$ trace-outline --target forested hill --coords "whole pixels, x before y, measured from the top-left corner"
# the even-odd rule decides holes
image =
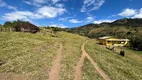
[[[142,19],[138,19],[137,17],[137,19],[125,18],[123,19],[117,20],[111,23],[103,22],[105,23],[97,24],[93,24],[93,23],[78,27],[69,29],[67,29],[68,32],[77,33],[83,35],[88,36],[88,33],[93,30],[97,28],[109,28],[107,27],[112,28],[116,27],[119,28],[123,27],[126,28],[133,28],[133,29],[137,28],[142,27]]]
[[[104,22],[106,23],[96,24],[90,24],[83,26],[78,27],[69,29],[66,29],[67,32],[69,32],[73,33],[78,34],[89,37],[90,38],[94,38],[102,36],[115,36],[119,38],[127,38],[131,40],[131,42],[130,42],[133,48],[138,50],[142,50],[142,19],[137,19],[125,18],[123,19],[117,20],[111,23],[108,23]]]

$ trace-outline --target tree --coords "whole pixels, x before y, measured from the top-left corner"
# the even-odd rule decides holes
[[[13,27],[11,22],[9,21],[8,21],[4,23],[4,27]]]

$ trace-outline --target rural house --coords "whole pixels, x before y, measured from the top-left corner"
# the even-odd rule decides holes
[[[99,44],[104,45],[106,45],[106,39],[112,38],[112,36],[103,36],[105,37],[100,37],[98,38],[99,42]]]
[[[105,36],[103,37],[99,37],[98,39],[100,44],[102,45],[111,46],[111,45],[118,46],[123,46],[127,45],[130,40],[128,39],[121,39],[115,38],[111,36]]]

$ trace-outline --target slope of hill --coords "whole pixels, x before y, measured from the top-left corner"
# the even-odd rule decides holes
[[[78,34],[89,37],[90,38],[96,38],[102,36],[114,36],[120,38],[126,38],[130,39],[130,43],[132,48],[138,50],[142,50],[142,19],[129,19],[125,18],[123,19],[117,20],[111,23],[107,23],[95,24],[90,24],[83,26],[75,28],[67,29],[65,30],[69,32]]]
[[[73,79],[74,75],[73,76],[75,70],[74,68],[81,55],[81,51],[80,48],[81,46],[84,42],[86,38],[81,36],[68,33],[64,32],[57,33],[55,34],[59,37],[54,37],[52,33],[45,33],[41,32],[36,34],[27,33],[11,32],[0,32],[0,78],[4,80],[20,80],[28,80],[47,80],[53,64],[52,63],[56,57],[57,52],[60,44],[64,45],[63,46],[62,53],[63,56],[61,61],[62,65],[61,72],[61,77],[63,80],[72,79]]]
[[[127,54],[126,57],[122,57],[118,54],[114,54],[114,52],[107,50],[106,49],[102,47],[100,51],[100,46],[96,44],[95,40],[90,40],[81,48],[87,38],[85,37],[65,32],[58,32],[55,34],[49,32],[45,29],[40,32],[41,33],[33,34],[29,33],[11,32],[0,32],[0,79],[5,80],[42,80],[53,79],[67,80],[71,80],[75,79],[79,77],[79,80],[84,79],[82,80],[94,79],[99,80],[103,80],[104,77],[98,72],[92,63],[92,62],[96,62],[95,66],[100,67],[105,73],[107,75],[112,79],[117,80],[121,77],[121,73],[123,75],[122,79],[129,79],[129,75],[130,76],[134,79],[140,80],[142,77],[141,73],[142,69],[141,67],[142,63],[141,52],[135,51],[132,50],[130,54],[129,55],[130,49],[126,49]],[[84,46],[86,50],[88,52],[84,55],[85,49],[84,51]],[[110,64],[109,67],[106,63],[106,60]],[[83,66],[77,65],[79,64],[81,59],[81,65]],[[79,71],[79,73],[76,74],[76,71]],[[124,68],[128,66],[130,67],[128,68]],[[110,69],[111,66],[114,69]],[[85,57],[82,58],[82,55]],[[81,51],[83,50],[84,52]],[[112,64],[115,63],[117,64]],[[137,66],[132,66],[135,65]]]

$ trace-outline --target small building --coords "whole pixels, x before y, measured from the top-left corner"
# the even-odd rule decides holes
[[[98,38],[99,42],[99,44],[104,45],[106,45],[106,39],[114,38],[111,36],[103,36],[105,37],[100,37]]]
[[[128,39],[113,39],[109,38],[111,39],[106,39],[106,44],[107,46],[111,45],[118,46],[123,46],[127,45],[130,40]]]
[[[116,46],[123,46],[127,45],[130,40],[128,39],[120,39],[110,36],[103,36],[105,37],[100,37],[98,38],[99,42],[99,44],[109,46],[113,45]]]
[[[28,22],[22,22],[19,24],[17,24],[15,28],[16,28],[16,31],[21,32],[28,32],[35,33],[40,31],[40,29],[36,26]]]

